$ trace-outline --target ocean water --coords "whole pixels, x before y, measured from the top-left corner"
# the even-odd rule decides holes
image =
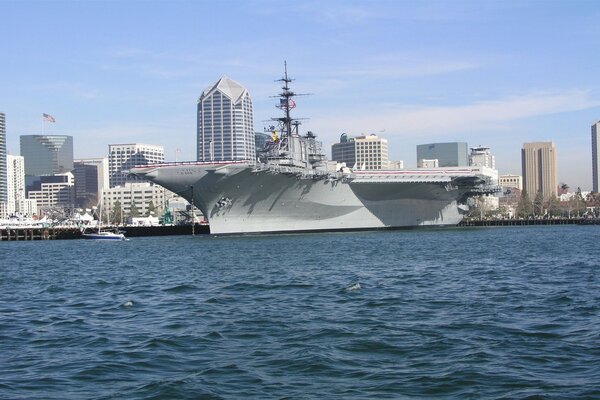
[[[270,399],[377,398],[600,398],[600,226],[543,226],[227,237],[189,236],[134,238],[127,242],[62,241],[0,242],[0,399],[68,399],[249,398]]]

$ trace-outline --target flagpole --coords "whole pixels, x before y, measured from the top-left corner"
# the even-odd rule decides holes
[[[44,135],[45,119],[43,115],[42,118],[42,136]]]

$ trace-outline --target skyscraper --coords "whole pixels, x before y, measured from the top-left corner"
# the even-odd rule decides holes
[[[594,192],[598,193],[600,186],[600,159],[599,161],[600,153],[600,142],[599,138],[600,132],[600,120],[591,126],[592,146],[592,187]]]
[[[103,190],[108,189],[109,185],[108,168],[108,158],[95,158],[93,159],[82,159],[74,161],[74,168],[73,172],[75,180],[75,206],[83,208],[90,208],[97,205],[101,199]]]
[[[20,150],[25,162],[25,175],[30,176],[37,176],[61,174],[72,171],[73,167],[73,137],[65,135],[22,135],[20,138]]]
[[[7,205],[8,205],[7,209],[11,214],[17,211],[21,211],[19,206],[21,201],[25,199],[25,189],[24,166],[24,158],[21,156],[7,155]]]
[[[6,142],[5,115],[5,114],[0,112],[0,203],[6,203],[8,199],[7,177]]]
[[[204,91],[199,98],[197,108],[197,161],[205,161],[255,160],[256,156],[252,101],[247,90],[238,83],[224,76],[209,88]]]
[[[556,151],[553,142],[533,142],[523,144],[522,155],[522,164],[523,186],[529,196],[532,200],[540,191],[545,199],[546,199],[557,192],[557,172]]]
[[[347,167],[353,168],[355,164],[358,169],[363,167],[368,170],[375,170],[386,169],[389,167],[388,150],[388,144],[386,139],[380,138],[374,134],[366,136],[359,136],[354,138],[346,136],[348,134],[342,134],[340,138],[340,142],[332,145],[332,159],[337,162],[345,162]]]
[[[356,151],[355,138],[349,136],[344,132],[340,137],[340,142],[332,144],[332,160],[341,163],[345,163],[347,167],[353,168],[356,163]]]
[[[437,159],[439,167],[447,167],[468,166],[467,147],[467,142],[450,142],[448,143],[434,143],[418,145],[417,148],[417,163],[424,159],[429,160]]]
[[[137,165],[144,165],[160,163],[164,163],[164,150],[163,146],[144,144],[133,143],[135,144],[115,144],[109,145],[109,157],[108,161],[109,175],[109,181],[110,187],[123,186],[125,183],[144,182],[145,180],[136,176],[128,174],[129,169]]]

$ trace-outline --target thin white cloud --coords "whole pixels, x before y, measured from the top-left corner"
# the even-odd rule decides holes
[[[569,92],[557,93],[537,93],[494,100],[482,101],[469,104],[456,106],[414,107],[399,106],[395,109],[389,108],[374,114],[361,113],[357,110],[344,112],[344,116],[338,111],[335,117],[331,117],[332,113],[311,118],[314,124],[321,132],[333,132],[338,133],[344,131],[355,133],[369,133],[375,130],[386,129],[386,135],[396,134],[404,136],[412,136],[426,134],[436,136],[442,136],[448,134],[462,133],[476,129],[481,129],[483,133],[505,128],[506,124],[512,121],[520,119],[565,112],[582,110],[600,106],[600,100],[592,98],[588,91],[574,90]]]

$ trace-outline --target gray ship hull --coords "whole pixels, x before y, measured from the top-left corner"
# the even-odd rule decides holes
[[[212,164],[191,163],[187,165],[169,165],[136,167],[132,171],[182,196],[199,208],[208,219],[212,234],[226,234],[373,229],[457,224],[463,219],[457,203],[481,180],[473,174],[467,176],[408,179],[404,176],[386,176],[374,174],[366,176],[347,175],[305,176],[268,170],[258,170],[246,163]]]

